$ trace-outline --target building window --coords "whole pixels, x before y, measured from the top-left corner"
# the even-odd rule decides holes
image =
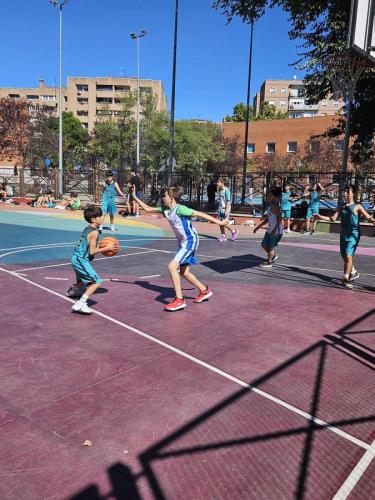
[[[79,110],[78,112],[77,110],[77,116],[88,116],[88,111],[83,110]]]
[[[314,153],[319,153],[320,149],[320,142],[316,140],[315,140],[310,143],[310,151]]]
[[[338,152],[342,152],[344,147],[344,142],[343,140],[339,140],[334,142],[334,151]]]
[[[112,92],[113,90],[113,86],[111,85],[104,85],[97,84],[96,89],[99,92],[107,91]]]
[[[150,93],[152,92],[152,88],[150,87],[140,87],[140,92],[143,93]]]
[[[274,143],[266,143],[266,152],[269,153],[275,153],[275,148],[276,144]]]
[[[255,144],[253,143],[251,143],[247,145],[247,154],[251,154],[255,153]]]
[[[280,100],[280,106],[284,107],[286,105],[286,101],[282,100],[281,102]]]
[[[270,105],[275,105],[275,101],[273,100],[269,100],[268,103]]]
[[[120,85],[115,85],[114,88],[115,91],[118,92],[129,92],[130,90],[130,86]]]
[[[77,102],[80,104],[87,104],[88,102],[88,98],[77,98]]]
[[[112,112],[113,111],[104,109],[100,110],[102,109],[97,109],[96,112],[97,115],[100,116],[111,116],[112,114]]]
[[[51,101],[55,101],[56,100],[56,96],[52,95],[42,95],[41,98],[43,100]]]
[[[322,100],[322,106],[327,106],[328,102],[327,104],[327,100]]]
[[[287,152],[290,153],[296,153],[297,151],[297,143],[296,141],[292,141],[287,143]]]
[[[286,93],[286,88],[281,88],[281,93]]]
[[[9,95],[9,99],[10,98],[16,99],[21,97],[20,96],[19,94],[8,94]]]
[[[88,129],[88,123],[84,122],[82,122],[82,126],[86,129]]]
[[[112,104],[113,101],[112,98],[104,97],[97,97],[96,100],[97,103],[108,104]]]
[[[37,95],[27,95],[27,97],[26,95],[27,99],[31,100],[35,100],[39,99],[39,96]]]
[[[337,107],[339,106],[339,101],[334,100],[336,101],[334,101],[334,106]]]
[[[276,93],[276,88],[274,87],[270,87],[269,89],[269,93]]]
[[[86,84],[77,84],[76,87],[77,92],[83,92],[88,91],[88,85]]]

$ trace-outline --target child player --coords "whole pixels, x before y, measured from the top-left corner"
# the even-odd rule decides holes
[[[317,224],[316,218],[313,219],[313,227],[310,232],[310,220],[314,215],[319,214],[319,196],[324,193],[324,188],[319,182],[315,182],[310,185],[306,186],[303,197],[310,199],[308,201],[308,205],[306,219],[306,226],[304,234],[308,234],[311,236],[315,234],[316,222]]]
[[[224,178],[219,178],[217,182],[217,192],[219,196],[219,206],[218,215],[220,220],[229,219],[231,208],[231,194],[229,188],[225,184]],[[228,240],[225,234],[225,228],[231,233],[231,240],[234,241],[238,238],[238,230],[232,229],[228,222],[227,224],[220,226],[221,234],[217,241],[223,242]]]
[[[82,296],[73,305],[72,310],[83,314],[92,314],[92,309],[88,307],[87,301],[92,294],[99,288],[102,281],[90,263],[94,258],[97,253],[114,249],[116,244],[110,244],[104,247],[99,248],[98,243],[99,233],[98,229],[102,222],[102,208],[91,205],[84,209],[84,218],[89,224],[83,232],[77,245],[75,246],[71,262],[76,275],[76,284],[71,287],[67,292],[67,296]],[[83,288],[87,286],[86,290]]]
[[[253,232],[256,233],[258,229],[268,222],[268,226],[267,231],[263,238],[261,245],[267,254],[268,259],[259,266],[263,268],[272,268],[272,264],[278,257],[275,251],[275,249],[282,237],[284,226],[280,208],[280,200],[282,191],[280,187],[273,187],[270,189],[269,200],[269,205],[266,213],[259,224],[254,228]]]
[[[290,184],[286,183],[283,190],[281,198],[281,213],[282,217],[286,223],[286,232],[290,234],[290,222],[291,218],[292,200],[292,193],[290,189]]]
[[[106,171],[106,180],[104,184],[103,192],[102,197],[102,205],[103,219],[107,213],[109,214],[111,227],[110,230],[115,232],[114,218],[116,211],[116,206],[115,202],[116,192],[125,198],[126,202],[126,195],[121,191],[117,182],[114,178],[113,171]],[[102,224],[99,228],[100,233],[102,230]]]
[[[353,289],[352,281],[359,278],[359,272],[354,268],[353,259],[355,252],[360,240],[360,216],[365,217],[367,221],[371,222],[375,224],[373,217],[366,211],[362,205],[356,203],[355,199],[357,195],[357,190],[355,186],[350,185],[344,188],[344,204],[341,210],[337,210],[332,216],[323,216],[319,214],[314,214],[314,220],[325,220],[335,222],[340,215],[341,219],[340,242],[340,252],[344,262],[344,275],[342,281],[342,285],[348,289]]]
[[[177,238],[179,246],[178,250],[172,261],[169,262],[168,269],[170,273],[176,295],[175,299],[164,307],[166,311],[176,311],[186,308],[186,303],[182,293],[180,276],[183,277],[199,290],[199,295],[195,298],[194,303],[200,303],[206,301],[212,296],[213,292],[199,281],[190,271],[190,266],[198,263],[194,253],[198,250],[199,240],[198,233],[192,225],[191,217],[196,217],[203,218],[218,225],[223,226],[229,222],[226,220],[220,221],[204,213],[196,211],[179,203],[183,191],[181,187],[169,187],[165,189],[162,201],[163,205],[159,207],[150,207],[139,199],[136,194],[135,188],[133,185],[133,196],[137,203],[147,212],[155,212],[162,213],[169,223]]]

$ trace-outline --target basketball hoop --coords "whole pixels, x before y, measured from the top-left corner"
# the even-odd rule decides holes
[[[322,65],[325,67],[327,74],[332,86],[332,97],[336,100],[342,99],[346,102],[349,100],[353,100],[356,86],[358,81],[362,74],[370,65],[366,60],[356,55],[353,55],[348,49],[335,54],[332,56],[328,56],[322,61]]]

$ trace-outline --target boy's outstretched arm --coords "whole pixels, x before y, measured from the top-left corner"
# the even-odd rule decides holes
[[[334,214],[331,216],[324,216],[320,214],[313,214],[312,217],[313,220],[319,220],[335,222],[337,219],[339,215],[340,211],[338,210],[336,210]]]
[[[117,190],[118,194],[119,194],[123,197],[126,198],[126,196],[121,190],[117,182],[115,182],[115,189]]]
[[[375,220],[373,216],[368,213],[362,205],[358,205],[358,212],[369,222],[375,225]]]
[[[192,215],[194,217],[199,217],[219,225],[223,225],[223,226],[229,223],[229,219],[224,219],[226,220],[221,221],[205,213],[197,211],[194,211]]]
[[[148,205],[138,198],[136,195],[135,185],[133,185],[132,188],[132,195],[136,202],[147,212],[159,212],[159,211],[158,207],[152,207]]]
[[[258,230],[259,229],[263,226],[268,222],[268,218],[267,216],[263,216],[261,219],[260,223],[254,228],[253,233],[255,234]]]

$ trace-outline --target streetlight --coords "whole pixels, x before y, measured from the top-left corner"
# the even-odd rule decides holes
[[[139,44],[139,39],[145,36],[148,33],[144,30],[142,30],[137,34],[132,32],[130,35],[133,40],[137,40],[137,114],[136,112],[137,118],[137,151],[136,168],[137,173],[140,165],[140,67]]]
[[[174,141],[174,123],[175,101],[175,93],[176,71],[177,42],[178,30],[178,20],[179,2],[180,1],[176,0],[175,5],[175,11],[174,34],[174,43],[173,58],[172,81],[171,108],[170,127],[169,150],[169,155],[167,172],[168,180],[168,185],[171,185],[172,181],[173,165]]]
[[[59,9],[59,172],[58,189],[60,194],[63,194],[63,141],[62,118],[62,109],[63,105],[62,90],[62,10],[64,6],[68,3],[68,0],[49,0],[51,4]]]

